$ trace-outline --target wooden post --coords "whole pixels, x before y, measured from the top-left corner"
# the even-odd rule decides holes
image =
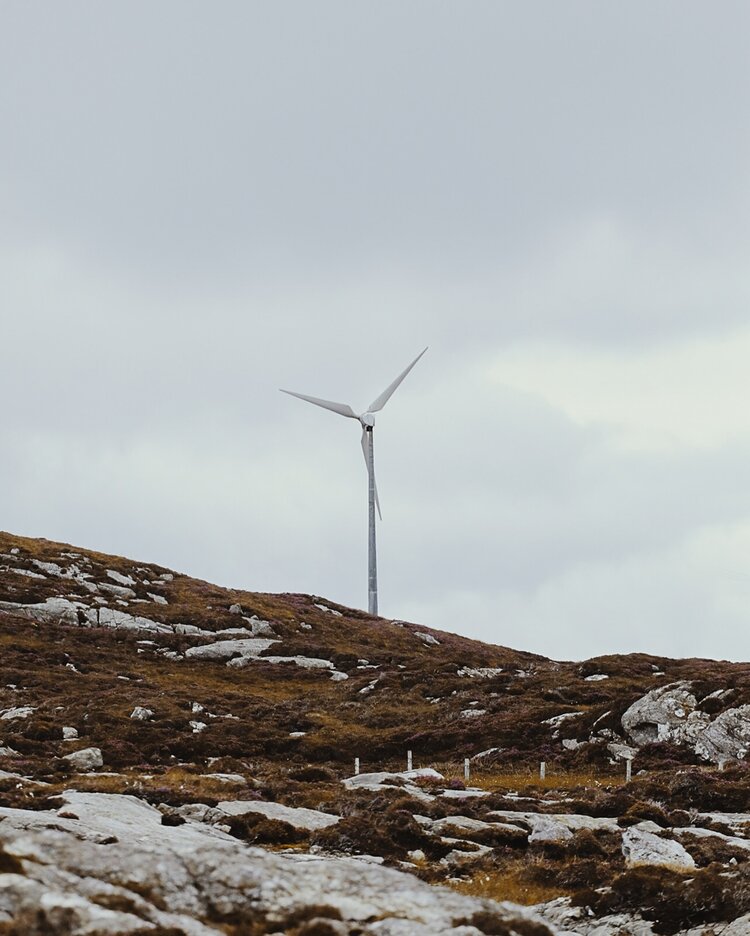
[[[465,757],[464,764],[464,780],[468,782],[470,779],[470,759]]]
[[[546,762],[541,761],[540,764],[540,773],[539,771],[540,780],[544,781],[546,777]]]
[[[632,776],[632,759],[627,757],[626,762],[626,767],[625,782],[627,783],[631,782]]]
[[[354,771],[355,775],[359,775],[360,771],[360,761],[359,757],[355,757],[354,764]]]
[[[413,767],[413,760],[412,751],[408,749],[407,754],[407,771],[412,771]]]

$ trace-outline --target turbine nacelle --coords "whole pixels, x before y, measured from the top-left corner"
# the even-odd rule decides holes
[[[367,412],[359,416],[359,420],[362,425],[366,429],[372,429],[375,424],[375,418],[373,414],[369,412]]]

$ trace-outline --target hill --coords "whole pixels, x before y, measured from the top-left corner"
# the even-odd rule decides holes
[[[351,934],[428,933],[677,933],[750,914],[748,774],[743,762],[750,745],[750,665],[704,660],[674,660],[636,654],[565,663],[405,622],[375,618],[315,596],[226,590],[168,569],[60,544],[1,533],[0,540],[0,865],[9,891],[0,900],[0,933],[142,932]],[[228,861],[253,878],[253,888],[216,880],[216,865]],[[123,872],[123,856],[157,876],[148,885]],[[198,875],[202,882],[187,905],[183,899]],[[532,913],[488,898],[535,906]],[[286,897],[266,893],[273,879]],[[163,872],[167,853],[175,866]]]

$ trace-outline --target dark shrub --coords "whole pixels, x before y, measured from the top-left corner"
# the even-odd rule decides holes
[[[302,782],[311,782],[334,783],[338,780],[337,775],[331,770],[322,766],[307,765],[307,766],[289,771],[288,775],[290,779]]]
[[[622,827],[628,827],[643,821],[652,821],[663,828],[667,828],[671,825],[670,821],[664,809],[659,805],[655,803],[638,800],[630,806],[627,810],[618,820],[618,824]]]
[[[305,831],[297,829],[288,823],[278,820],[271,819],[256,813],[250,813],[245,815],[233,817],[228,822],[231,835],[253,844],[282,844],[286,845],[299,843],[307,840],[308,835]]]

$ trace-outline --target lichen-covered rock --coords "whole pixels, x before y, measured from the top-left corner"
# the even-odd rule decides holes
[[[243,639],[216,641],[212,643],[191,648],[186,651],[185,656],[192,659],[216,661],[229,660],[234,657],[256,657],[279,641],[265,638],[247,638]]]
[[[50,597],[44,602],[27,604],[7,601],[0,602],[0,610],[10,611],[15,614],[42,623],[78,625],[79,621],[78,611],[86,605],[60,597]]]
[[[614,819],[603,817],[595,817],[570,813],[562,814],[548,814],[503,810],[494,810],[487,813],[487,818],[515,825],[520,825],[530,830],[529,842],[557,842],[571,839],[574,833],[584,829],[594,832],[619,832],[619,827]]]
[[[695,861],[682,845],[678,842],[660,837],[659,828],[654,823],[644,822],[630,828],[623,833],[622,844],[622,852],[629,867],[640,865],[655,865],[687,870],[695,868]]]
[[[316,810],[298,807],[289,807],[278,803],[258,801],[245,801],[237,800],[220,802],[216,809],[230,816],[242,816],[251,813],[259,814],[269,819],[285,822],[299,830],[314,831],[334,825],[340,821],[340,817]]]
[[[709,716],[702,712],[696,710],[697,701],[686,682],[660,687],[649,692],[630,706],[622,716],[622,726],[628,737],[639,746],[652,742],[667,741],[675,743],[694,743],[710,722]]]
[[[69,762],[76,770],[83,771],[92,770],[103,766],[103,759],[101,749],[94,747],[90,747],[64,755],[63,759]]]
[[[750,750],[750,704],[734,708],[728,709],[721,713],[708,725],[695,742],[696,753],[703,758],[717,763],[725,759],[744,759]]]
[[[134,615],[115,609],[102,607],[88,609],[85,613],[86,619],[91,626],[109,627],[124,630],[143,631],[155,633],[173,633],[172,628],[168,625],[143,617]]]
[[[130,719],[141,721],[149,721],[154,715],[154,711],[142,706],[136,706],[130,714]]]
[[[160,812],[132,797],[68,792],[62,796],[79,819],[58,818],[54,813],[0,808],[0,841],[6,853],[23,862],[24,875],[6,875],[13,880],[0,889],[0,911],[14,924],[31,919],[45,933],[82,935],[133,932],[131,915],[140,918],[142,931],[169,927],[188,936],[219,935],[226,920],[237,919],[263,925],[264,932],[287,932],[311,910],[325,920],[338,920],[346,936],[354,929],[363,936],[478,936],[482,932],[534,932],[535,936],[556,936],[558,931],[529,909],[466,896],[422,882],[411,874],[350,858],[284,856],[249,847],[212,826],[189,821],[177,826],[162,826]],[[60,930],[56,909],[67,902],[75,925]],[[493,930],[469,925],[472,918],[492,923]]]

